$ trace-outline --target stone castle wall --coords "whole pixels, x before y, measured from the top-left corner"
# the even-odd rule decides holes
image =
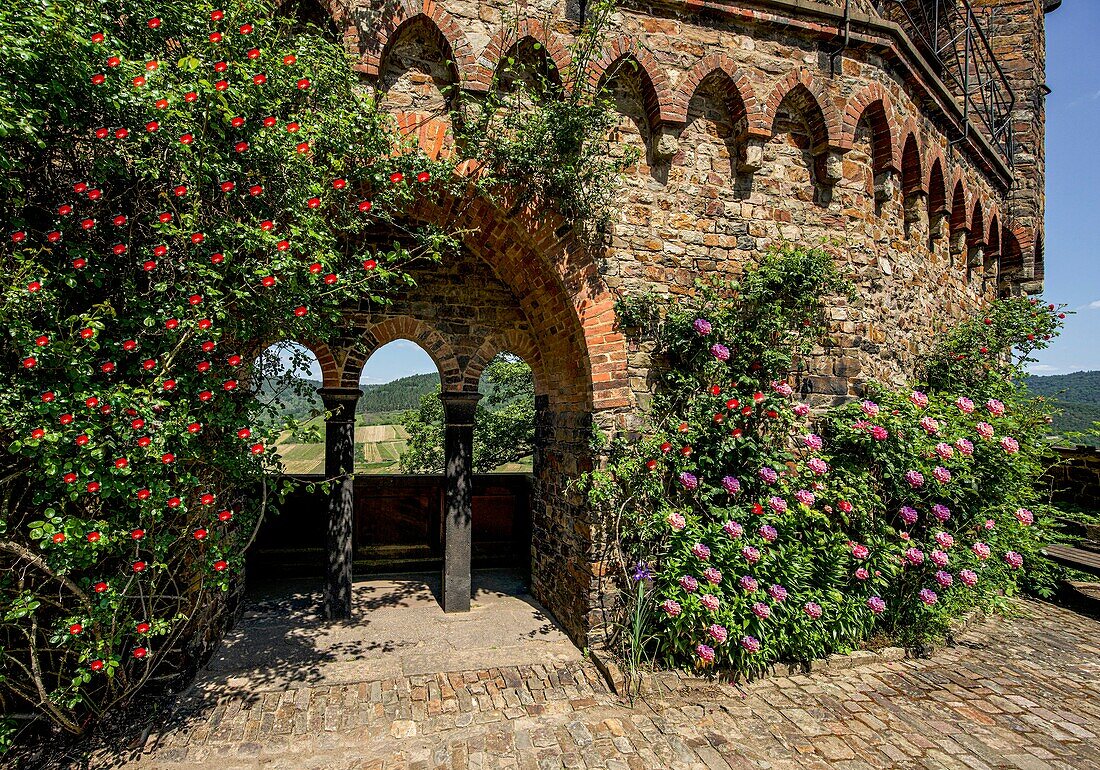
[[[598,254],[574,241],[551,212],[510,212],[481,201],[452,206],[431,216],[472,227],[468,257],[417,273],[418,288],[388,308],[352,310],[345,339],[317,352],[330,382],[353,386],[372,349],[400,336],[421,343],[436,360],[446,389],[475,390],[481,369],[500,349],[519,353],[535,368],[540,417],[534,498],[533,577],[535,592],[577,640],[591,629],[601,563],[593,547],[595,526],[568,483],[588,467],[591,426],[627,427],[649,397],[651,364],[646,347],[628,341],[616,327],[613,306],[618,295],[687,295],[700,277],[737,275],[764,250],[782,243],[830,248],[855,284],[856,301],[833,300],[829,340],[808,361],[800,386],[809,400],[826,404],[857,395],[869,379],[901,383],[944,328],[978,311],[993,295],[1038,290],[1042,280],[1044,7],[1041,0],[971,0],[980,15],[992,12],[990,43],[1004,57],[1006,76],[1020,94],[1012,117],[1019,141],[1014,168],[977,126],[966,124],[962,104],[900,27],[879,17],[871,0],[812,2],[805,0],[667,0],[647,6],[630,0],[617,7],[604,49],[583,67],[573,66],[569,47],[578,28],[579,0],[534,0],[519,6],[499,0],[351,0],[329,8],[367,88],[429,152],[447,151],[450,109],[483,96],[503,60],[561,72],[565,89],[582,80],[609,85],[619,117],[608,152],[637,151],[639,161],[626,172],[609,242]]]

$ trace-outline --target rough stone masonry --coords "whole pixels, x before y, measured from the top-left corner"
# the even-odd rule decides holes
[[[518,354],[535,369],[538,415],[531,558],[533,592],[580,643],[597,623],[601,564],[593,544],[595,525],[567,484],[591,463],[591,427],[626,428],[649,401],[651,360],[645,347],[627,340],[615,321],[615,297],[649,292],[669,296],[690,292],[698,276],[735,275],[762,250],[779,243],[830,247],[855,280],[858,299],[833,303],[828,344],[815,352],[799,385],[806,399],[822,404],[854,396],[871,379],[901,383],[938,333],[998,294],[1038,292],[1043,276],[1044,13],[1058,5],[1050,0],[707,0],[622,1],[603,51],[582,73],[571,67],[569,47],[584,12],[583,0],[535,0],[518,4],[497,0],[333,0],[324,12],[347,46],[365,86],[431,154],[448,151],[449,109],[494,87],[493,75],[502,61],[526,62],[611,88],[620,117],[609,151],[639,150],[640,160],[627,172],[609,243],[597,250],[578,241],[550,211],[509,210],[484,200],[446,202],[416,215],[470,230],[466,254],[454,263],[417,269],[417,287],[391,306],[351,309],[341,339],[315,346],[327,388],[356,389],[362,365],[375,349],[398,337],[413,340],[434,357],[446,391],[475,391],[482,368],[501,350]],[[935,5],[953,30],[920,30],[904,20]],[[990,63],[997,68],[989,81],[958,79]],[[964,59],[940,43],[953,39],[972,41]]]

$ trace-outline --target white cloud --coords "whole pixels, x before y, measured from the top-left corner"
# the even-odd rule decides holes
[[[1030,373],[1037,374],[1047,374],[1059,372],[1060,368],[1054,366],[1043,364],[1034,364],[1028,367]]]
[[[1100,309],[1100,300],[1096,300],[1088,304],[1087,307],[1090,309]]]

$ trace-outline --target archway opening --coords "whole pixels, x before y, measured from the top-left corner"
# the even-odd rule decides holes
[[[411,340],[398,339],[380,347],[370,355],[360,374],[359,386],[363,393],[357,402],[356,413],[354,474],[378,474],[442,472],[442,467],[425,467],[409,458],[409,428],[428,415],[443,414],[438,396],[442,383],[436,364],[424,349]],[[426,438],[442,450],[442,432]],[[411,455],[423,450],[414,444]]]
[[[263,408],[260,417],[260,424],[280,429],[274,448],[285,474],[293,476],[323,475],[324,471],[325,447],[324,406],[316,391],[323,386],[323,373],[317,357],[311,350],[297,342],[279,342],[270,346],[258,355],[255,361],[257,381],[256,385]]]

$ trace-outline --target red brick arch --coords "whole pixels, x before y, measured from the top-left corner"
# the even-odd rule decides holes
[[[942,154],[938,147],[928,153],[928,175],[926,185],[929,197],[928,208],[930,214],[944,214],[948,212],[950,203],[948,197],[947,176],[945,170],[945,162]]]
[[[923,168],[920,151],[920,145],[917,133],[907,127],[902,147],[901,178],[903,194],[908,195],[919,193],[927,194],[928,190],[927,179],[923,172]]]
[[[950,229],[952,233],[970,228],[970,196],[966,179],[961,170],[956,169],[951,187],[950,212]]]
[[[872,82],[848,99],[844,113],[840,141],[840,146],[844,149],[850,149],[853,145],[858,125],[865,116],[869,118],[873,133],[873,164],[876,171],[891,169],[900,170],[902,166],[901,152],[902,148],[896,134],[893,117],[896,113],[890,96],[880,84]]]
[[[423,321],[407,316],[393,316],[377,323],[365,330],[348,352],[341,375],[341,386],[349,388],[357,388],[363,367],[371,355],[379,348],[391,342],[402,339],[416,343],[431,357],[439,372],[443,391],[461,390],[462,377],[461,368],[452,345],[443,335]]]
[[[987,239],[986,250],[987,258],[994,257],[999,257],[1001,248],[1000,219],[999,215],[994,206],[994,210],[991,215],[986,228],[988,234]]]
[[[368,75],[375,76],[379,74],[382,61],[389,46],[399,35],[402,29],[414,21],[422,19],[436,28],[447,45],[461,85],[472,88],[477,69],[472,49],[457,21],[433,0],[402,0],[392,6],[392,12],[378,27],[376,35],[367,41],[358,69]],[[338,24],[342,18],[342,11],[341,16],[333,15]]]
[[[250,359],[254,359],[273,345],[284,343],[298,344],[312,352],[317,360],[322,374],[322,387],[339,387],[341,380],[341,362],[337,360],[330,348],[324,343],[296,339],[270,340],[250,343],[241,346],[241,354]]]
[[[602,86],[609,78],[614,78],[620,65],[625,62],[632,62],[637,66],[643,88],[643,97],[649,123],[651,130],[663,123],[672,122],[672,99],[666,74],[650,51],[634,38],[622,35],[611,42],[600,59],[589,64],[587,75],[589,84],[595,88]]]
[[[497,355],[503,352],[515,354],[531,367],[534,374],[536,394],[545,394],[547,389],[546,378],[548,374],[545,370],[540,352],[529,334],[516,328],[495,334],[486,340],[468,362],[463,373],[463,390],[474,391],[478,389],[480,378],[484,370]]]
[[[570,75],[571,56],[565,44],[539,21],[534,19],[521,19],[514,30],[500,28],[477,59],[477,70],[467,86],[475,90],[488,90],[501,60],[507,52],[525,39],[530,39],[540,44],[544,52],[553,63],[565,86],[571,86],[567,81]]]
[[[970,230],[968,236],[968,243],[973,246],[979,246],[984,247],[986,244],[986,221],[984,215],[984,208],[982,199],[976,196],[973,202],[972,213],[970,217]]]
[[[592,255],[555,213],[530,205],[516,206],[506,191],[491,202],[470,186],[464,196],[449,196],[436,204],[424,198],[409,214],[417,219],[439,223],[464,234],[464,245],[487,264],[516,297],[530,327],[530,336],[548,376],[543,378],[551,404],[566,411],[583,412],[618,410],[632,405],[627,372],[626,339],[616,326],[613,296],[601,278]]]
[[[781,105],[788,100],[800,112],[809,125],[814,143],[812,151],[816,154],[832,149],[844,150],[840,142],[842,127],[840,115],[824,87],[815,80],[812,73],[803,67],[791,72],[775,86],[763,107],[763,116],[769,135],[774,128],[776,115]]]
[[[745,118],[748,126],[747,135],[764,138],[770,135],[768,122],[765,118],[748,72],[740,69],[734,60],[723,54],[712,54],[701,58],[685,76],[673,97],[669,112],[671,122],[686,123],[688,118],[688,107],[701,83],[709,77],[718,75],[723,81],[727,104],[734,120]]]

